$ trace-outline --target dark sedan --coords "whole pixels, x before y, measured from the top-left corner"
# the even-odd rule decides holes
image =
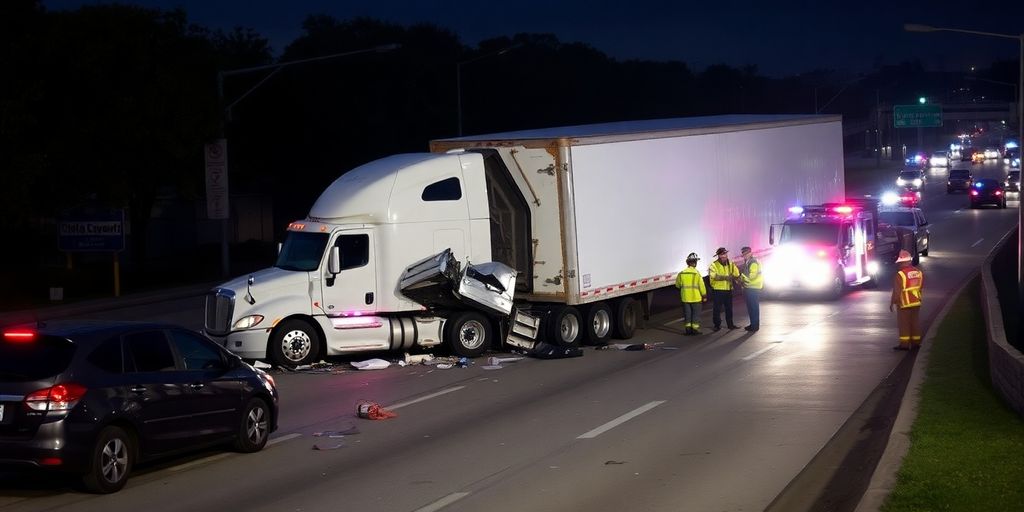
[[[239,452],[261,451],[277,424],[278,394],[273,379],[263,371],[254,368],[197,333],[173,326],[141,323],[77,322],[4,329],[0,344],[0,464],[30,466],[81,474],[87,487],[102,494],[121,490],[134,464],[139,461],[211,445],[231,442]]]
[[[971,187],[970,196],[970,208],[976,208],[987,204],[994,205],[1000,208],[1006,208],[1006,199],[1004,187],[998,180],[987,178],[976,180]]]
[[[959,191],[968,192],[973,182],[973,177],[970,171],[966,169],[955,169],[950,171],[947,180],[947,193],[951,193]]]
[[[1004,184],[1006,191],[1016,192],[1020,192],[1020,187],[1021,171],[1017,170],[1009,171],[1009,172],[1005,181]]]

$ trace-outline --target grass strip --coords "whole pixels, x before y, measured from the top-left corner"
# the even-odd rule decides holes
[[[1001,511],[1024,510],[1024,421],[1005,405],[990,383],[984,320],[980,307],[980,280],[976,278],[965,289],[938,328],[922,385],[918,416],[911,430],[911,446],[899,472],[897,484],[882,508],[885,512],[920,511]]]

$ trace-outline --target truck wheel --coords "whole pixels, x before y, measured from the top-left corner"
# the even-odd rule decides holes
[[[634,336],[637,325],[637,301],[632,297],[624,297],[615,302],[615,314],[612,322],[615,337],[621,339],[630,339]]]
[[[612,328],[612,312],[610,307],[604,302],[599,302],[590,305],[586,310],[583,323],[584,329],[583,328],[586,343],[590,345],[605,345],[610,337]]]
[[[463,312],[447,320],[445,326],[445,341],[454,354],[461,357],[477,357],[484,353],[489,347],[490,343],[491,323],[484,315],[474,312]]]
[[[318,360],[321,347],[320,337],[316,329],[306,321],[297,319],[292,319],[281,323],[275,330],[270,340],[269,354],[276,363],[289,368],[312,363]]]
[[[122,428],[115,426],[108,426],[101,431],[94,446],[88,471],[83,477],[83,481],[87,488],[93,492],[103,494],[107,494],[116,492],[123,488],[134,464],[135,450],[132,437]]]
[[[559,306],[554,309],[549,317],[549,335],[556,345],[562,347],[579,347],[581,340],[581,317],[578,310],[574,307],[570,306]]]

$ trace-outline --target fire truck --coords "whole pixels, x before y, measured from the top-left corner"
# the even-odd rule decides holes
[[[900,249],[910,247],[913,235],[907,229],[878,224],[878,200],[870,198],[848,200],[842,203],[827,203],[815,205],[799,205],[788,208],[789,214],[785,221],[771,226],[769,243],[774,247],[764,263],[765,289],[773,294],[791,291],[802,291],[839,298],[848,287],[860,285],[872,286],[876,284],[882,266],[893,263]]]

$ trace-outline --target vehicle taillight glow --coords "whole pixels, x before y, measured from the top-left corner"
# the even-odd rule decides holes
[[[1002,195],[1002,191],[1000,190],[998,190],[993,193],[998,196]]]
[[[971,193],[971,195],[976,196],[980,193],[976,190],[972,190]]]
[[[842,214],[849,214],[853,211],[852,207],[848,206],[838,206],[833,209],[834,212]]]
[[[20,343],[25,343],[33,341],[35,338],[36,333],[32,331],[22,330],[16,330],[12,331],[5,331],[3,334],[4,339],[11,342]]]
[[[64,383],[47,388],[35,391],[26,396],[24,400],[26,406],[30,409],[36,411],[68,411],[86,394],[87,388],[81,385],[74,383]]]
[[[57,457],[49,457],[45,458],[39,459],[39,464],[45,466],[58,466],[63,464],[62,459]]]

